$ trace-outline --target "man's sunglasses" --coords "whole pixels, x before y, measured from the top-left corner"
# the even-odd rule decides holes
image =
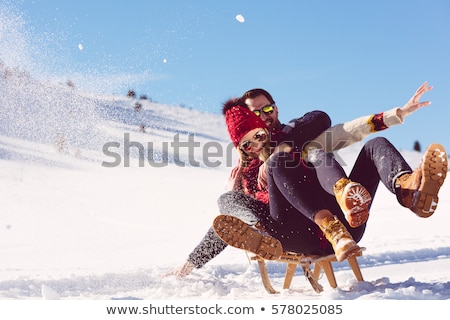
[[[262,142],[266,141],[266,140],[268,136],[267,132],[263,130],[256,132],[252,140],[247,140],[242,143],[241,142],[240,148],[246,152],[250,152],[253,147],[254,142],[255,143]]]
[[[259,110],[253,110],[253,113],[257,116],[259,117],[261,114],[261,110],[264,114],[268,115],[272,114],[274,110],[274,105],[270,104],[265,106]]]

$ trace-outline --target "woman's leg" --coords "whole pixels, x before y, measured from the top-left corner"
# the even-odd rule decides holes
[[[323,191],[312,167],[308,167],[304,162],[300,162],[290,153],[281,152],[272,155],[268,163],[268,179],[269,197],[270,213],[274,220],[279,221],[285,220],[290,218],[285,209],[286,201],[300,213],[313,222],[316,213],[327,206],[323,196],[332,197],[332,196]]]
[[[342,167],[336,160],[332,153],[327,153],[321,149],[313,149],[308,151],[308,162],[315,168],[317,177],[320,184],[325,191],[331,195],[335,195],[334,191],[334,187],[337,181],[347,178],[347,175]]]
[[[297,252],[309,253],[314,250],[319,250],[327,247],[324,243],[324,236],[332,246],[336,254],[337,260],[341,261],[356,252],[359,248],[345,226],[340,219],[334,216],[333,211],[337,212],[344,221],[343,215],[337,204],[335,198],[324,190],[318,181],[315,169],[300,163],[296,166],[292,165],[294,163],[293,155],[288,153],[278,153],[271,156],[268,167],[268,178],[270,213],[272,218],[281,226],[282,237],[278,236],[281,242],[283,237],[290,239],[298,236],[300,240],[296,247]]]
[[[369,214],[369,210],[372,199],[369,193],[362,184],[356,181],[351,181],[347,176],[343,168],[336,160],[333,153],[327,153],[321,149],[313,149],[308,151],[308,160],[310,164],[314,166],[319,183],[326,192],[335,196],[338,203],[351,227],[354,228],[358,227],[367,221]]]

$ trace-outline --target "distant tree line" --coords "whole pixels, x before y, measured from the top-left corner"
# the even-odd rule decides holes
[[[127,96],[129,98],[136,99],[137,96],[135,90],[130,89],[129,91],[128,89]],[[140,95],[139,99],[142,100],[147,100],[151,101],[153,100],[146,95],[147,94],[142,94],[144,95]]]

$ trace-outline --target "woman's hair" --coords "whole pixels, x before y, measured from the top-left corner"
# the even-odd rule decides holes
[[[265,144],[259,155],[259,156],[256,154],[251,152],[247,152],[243,150],[238,145],[238,149],[241,161],[241,165],[246,166],[246,162],[247,163],[252,160],[258,158],[263,162],[267,161],[270,156],[272,152],[272,150],[270,140],[270,135],[266,128],[265,130],[269,139]]]

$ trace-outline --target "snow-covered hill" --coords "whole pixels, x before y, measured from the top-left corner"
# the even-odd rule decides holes
[[[195,271],[185,279],[163,278],[163,274],[183,263],[218,214],[216,200],[223,190],[234,156],[221,115],[204,113],[180,107],[116,96],[100,96],[63,84],[54,84],[35,80],[24,71],[0,65],[0,299],[266,299],[450,299],[450,234],[447,214],[450,210],[450,188],[447,182],[441,191],[439,207],[435,215],[428,219],[420,219],[398,205],[394,197],[381,186],[375,199],[367,231],[361,244],[368,248],[360,262],[365,282],[357,283],[346,263],[334,264],[339,288],[334,290],[322,279],[325,290],[321,295],[314,292],[299,271],[290,290],[282,290],[278,296],[268,295],[262,286],[256,263],[249,263],[245,253],[230,247],[204,268]],[[273,263],[268,266],[274,286],[281,289],[285,266]],[[360,146],[356,145],[338,153],[349,169]],[[403,152],[413,167],[419,163],[420,154],[413,152]]]

